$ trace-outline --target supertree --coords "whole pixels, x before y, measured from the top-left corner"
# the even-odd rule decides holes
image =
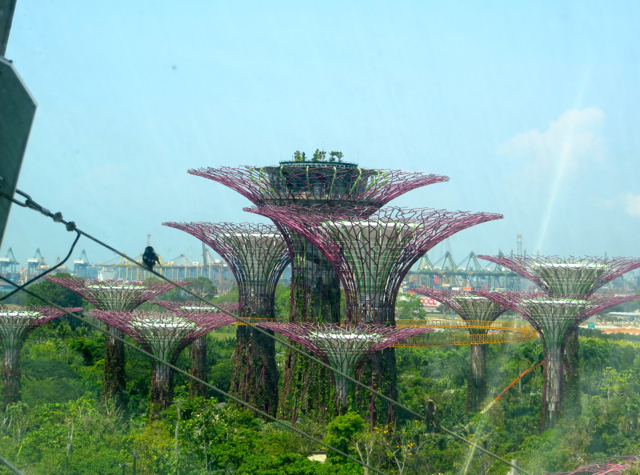
[[[478,258],[490,261],[507,268],[521,275],[535,284],[550,296],[559,297],[574,295],[591,295],[614,279],[630,271],[640,267],[640,259],[619,257],[610,259],[595,257],[570,257],[566,258],[557,256],[492,256],[482,255]],[[565,359],[564,374],[566,384],[565,389],[573,400],[572,406],[578,408],[580,404],[578,387],[579,377],[579,350],[578,327],[570,331],[564,354]]]
[[[131,311],[143,303],[175,287],[174,284],[158,281],[128,282],[124,283],[72,277],[44,277],[49,280],[65,287],[80,295],[100,310],[119,311]],[[125,352],[123,343],[116,338],[122,339],[125,335],[118,328],[107,325],[106,348],[102,395],[103,400],[112,400],[120,407],[126,407]]]
[[[203,381],[207,380],[207,339],[206,334],[195,339],[191,344],[191,361],[190,374]],[[220,312],[217,308],[199,301],[185,301],[181,302],[169,301],[153,301],[152,303],[174,312],[201,314],[208,311],[215,313]],[[200,381],[189,380],[189,393],[191,397],[195,397],[199,396],[206,397],[208,394],[208,390]],[[228,303],[220,303],[215,305],[229,312],[238,312],[238,304]]]
[[[329,210],[334,206],[353,206],[366,207],[371,213],[393,199],[413,189],[450,180],[446,176],[390,170],[381,170],[361,168],[352,163],[318,162],[303,162],[281,162],[279,166],[254,167],[250,166],[191,169],[189,173],[218,182],[236,191],[248,199],[255,205],[291,205],[311,206],[319,204],[327,205],[321,209]],[[340,280],[329,260],[311,243],[302,235],[276,222],[282,234],[286,236],[291,258],[291,322],[312,322],[339,323],[341,304]],[[309,411],[319,409],[321,414],[330,398],[324,383],[330,376],[324,368],[314,364],[293,351],[287,350],[285,383],[282,394],[287,396],[280,401],[280,416],[287,419],[295,419],[298,409]],[[288,385],[300,388],[303,381],[305,390],[298,391]]]
[[[365,323],[395,325],[395,305],[397,293],[406,274],[422,255],[442,240],[464,229],[485,222],[502,218],[500,214],[482,213],[450,212],[425,208],[421,209],[387,208],[372,213],[361,213],[356,209],[345,209],[336,207],[318,212],[324,205],[307,207],[295,206],[274,206],[267,205],[245,210],[263,215],[283,224],[303,236],[320,249],[336,269],[345,292],[347,324]],[[388,348],[372,357],[372,367],[366,371],[366,377],[370,377],[373,386],[385,392],[392,398],[396,398],[397,388],[394,348]],[[390,406],[383,412],[392,415]]]
[[[92,316],[120,330],[138,341],[146,351],[170,364],[174,364],[182,350],[191,342],[214,329],[232,323],[236,319],[221,312],[213,313],[207,310],[203,313],[145,312],[136,311],[126,312],[96,310],[90,310]],[[150,413],[153,417],[161,410],[166,408],[171,404],[173,396],[172,379],[173,373],[170,367],[165,364],[152,360],[152,373],[150,407]]]
[[[372,212],[399,196],[416,188],[450,180],[446,176],[388,170],[363,169],[349,163],[294,162],[282,162],[280,166],[255,167],[245,166],[237,168],[226,167],[193,169],[189,173],[216,181],[240,193],[256,205],[286,205],[315,206],[316,212],[329,211],[334,206],[356,206],[366,208]],[[276,222],[282,233],[289,235],[292,264],[292,321],[319,321],[336,323],[340,321],[340,303],[339,280],[330,262],[304,237]]]
[[[441,289],[419,288],[415,292],[438,301],[453,310],[465,321],[484,322],[488,324],[494,321],[507,310],[507,308],[489,299],[465,292],[455,292]],[[480,344],[472,344],[470,348],[470,361],[467,400],[467,410],[477,411],[480,405],[487,396],[486,369],[486,345]],[[486,334],[487,330],[478,328],[473,329],[469,328],[469,334]]]
[[[487,298],[515,312],[530,323],[537,331],[543,343],[545,354],[544,384],[541,429],[554,428],[563,406],[563,353],[571,331],[575,330],[581,322],[609,307],[640,297],[635,295],[627,296],[618,296],[602,294],[586,295],[582,294],[551,297],[543,293],[472,291],[475,295]]]
[[[239,313],[244,318],[274,319],[274,310],[276,285],[282,273],[290,261],[285,240],[275,226],[270,225],[246,223],[241,224],[229,223],[174,223],[170,222],[163,225],[180,229],[196,237],[208,245],[224,259],[235,276],[239,293]],[[249,326],[240,326],[237,331],[237,340],[231,389],[233,394],[272,415],[276,413],[278,401],[278,374],[275,359],[275,344],[273,339]]]
[[[571,257],[565,258],[557,256],[499,256],[477,255],[478,258],[490,261],[507,268],[521,275],[535,284],[550,296],[579,295],[591,295],[607,283],[624,274],[640,267],[640,258],[625,258]]]
[[[16,306],[0,305],[0,341],[3,352],[2,360],[3,406],[16,403],[21,400],[21,374],[19,361],[21,349],[29,334],[39,326],[65,314],[65,311],[47,307],[32,307],[28,308]],[[69,312],[80,312],[83,308],[68,308]]]
[[[395,327],[377,324],[360,324],[345,326],[334,324],[290,323],[275,323],[265,322],[258,325],[281,334],[300,344],[325,360],[331,367],[354,378],[357,367],[374,354],[400,341],[415,335],[434,330],[428,327]],[[349,381],[341,374],[333,373],[338,403],[344,409],[348,409],[348,395]]]

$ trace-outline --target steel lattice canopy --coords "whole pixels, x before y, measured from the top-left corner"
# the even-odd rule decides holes
[[[517,273],[534,283],[549,295],[560,296],[572,294],[591,295],[607,283],[624,274],[640,267],[640,259],[620,257],[610,258],[589,257],[527,256],[494,256],[478,255],[477,257],[494,263]]]
[[[13,198],[16,187],[23,159],[26,149],[37,106],[36,102],[30,93],[11,62],[0,56],[0,178],[0,191]],[[1,244],[9,214],[11,203],[8,199],[0,199],[0,246]]]

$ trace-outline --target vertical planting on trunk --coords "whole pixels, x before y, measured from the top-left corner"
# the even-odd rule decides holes
[[[2,351],[3,408],[10,404],[18,403],[21,399],[21,388],[20,353],[24,343],[31,332],[41,325],[64,314],[64,312],[55,308],[41,307],[26,308],[17,306],[0,304],[0,344]],[[82,308],[70,308],[70,312],[82,311]]]
[[[283,234],[287,236],[292,260],[291,322],[340,323],[341,294],[339,277],[330,261],[323,255],[321,251],[300,234],[285,227],[280,227]],[[296,352],[287,348],[285,359],[282,388],[279,404],[279,417],[295,422],[301,415],[321,421],[329,420],[338,414],[333,400],[334,392],[325,382],[333,378],[330,371]]]
[[[195,377],[199,378],[201,380],[206,381],[207,375],[207,337],[204,335],[194,340],[191,346],[191,361],[190,374]],[[194,380],[189,380],[189,395],[192,397],[206,397],[208,394],[208,389],[201,383]]]
[[[143,303],[158,295],[174,288],[174,284],[161,281],[154,281],[119,283],[112,283],[75,277],[65,277],[61,278],[45,276],[46,279],[63,286],[80,295],[100,310],[111,311],[131,311]],[[126,381],[125,368],[126,364],[124,343],[112,337],[124,338],[124,334],[120,329],[107,327],[108,332],[105,351],[105,364],[103,374],[103,380],[102,397],[104,401],[111,400],[122,409],[126,408],[127,399],[126,394]]]
[[[184,301],[180,302],[170,301],[153,301],[152,303],[168,310],[176,313],[196,316],[210,313],[214,315],[218,313],[217,307],[232,313],[237,312],[239,307],[238,304],[228,303],[220,303],[215,307],[211,304],[200,301]],[[195,339],[191,345],[190,353],[191,357],[190,374],[203,381],[207,381],[207,337],[204,335]],[[207,397],[209,393],[208,390],[204,384],[194,380],[189,380],[189,397]]]
[[[471,226],[503,217],[496,214],[451,212],[421,209],[388,208],[377,210],[364,206],[357,207],[331,206],[325,204],[314,206],[261,206],[247,210],[268,217],[308,240],[313,245],[319,249],[337,272],[345,292],[347,325],[372,324],[395,325],[395,308],[396,298],[403,280],[409,270],[422,255],[443,239]],[[395,352],[390,347],[382,354],[375,356],[364,366],[360,378],[389,396],[396,396],[398,392],[395,371]],[[367,395],[367,404],[359,409],[383,423],[393,420],[393,408],[380,401]],[[296,300],[302,301],[304,295],[296,293]],[[361,402],[365,395],[356,398]],[[385,406],[381,411],[379,405]]]
[[[246,223],[163,223],[168,226],[180,229],[193,235],[214,249],[227,263],[235,276],[239,293],[239,313],[253,323],[274,319],[274,305],[276,285],[282,273],[290,261],[286,241],[275,226]],[[250,328],[238,328],[237,333],[237,342],[231,386],[231,393],[236,396],[272,415],[276,415],[278,396],[278,374],[275,359],[275,348],[274,341],[266,335]]]
[[[152,373],[150,393],[150,417],[157,417],[160,412],[170,406],[173,401],[173,372],[169,366],[155,361],[152,361]]]
[[[341,374],[333,372],[335,396],[335,412],[342,414],[363,404],[362,397],[368,408],[364,411],[368,414],[372,427],[377,419],[389,418],[392,412],[388,403],[374,400],[369,392],[356,391],[355,396],[351,396],[351,383],[346,376],[354,377],[358,368],[371,357],[373,361],[369,367],[375,370],[369,373],[374,385],[394,397],[397,396],[384,386],[378,376],[386,373],[396,378],[395,353],[387,351],[390,346],[401,340],[432,330],[426,327],[407,327],[401,328],[375,324],[354,324],[343,326],[336,324],[290,323],[286,324],[272,323],[262,323],[261,326],[279,333],[300,344],[322,359]]]
[[[125,361],[125,352],[124,343],[114,337],[124,339],[124,332],[107,324],[106,327],[107,332],[105,348],[105,359],[103,375],[102,394],[103,402],[114,401],[119,408],[126,408],[127,399],[126,396]]]
[[[563,411],[564,394],[563,389],[564,351],[571,336],[581,322],[611,306],[640,297],[635,295],[627,296],[615,296],[603,294],[566,296],[565,298],[558,298],[539,293],[529,294],[517,292],[501,292],[473,291],[474,294],[487,298],[516,312],[534,327],[540,336],[545,350],[545,377],[542,406],[541,431],[554,427]]]
[[[556,256],[477,256],[514,271],[533,282],[549,296],[555,298],[588,297],[614,279],[632,270],[640,267],[640,259],[619,257],[609,259],[596,257],[573,257],[563,258]],[[568,338],[564,347],[563,362],[564,393],[570,406],[576,413],[580,413],[579,381],[579,340],[576,327],[569,330]]]
[[[438,175],[385,170],[363,169],[352,163],[333,163],[294,161],[281,162],[280,166],[228,168],[230,167],[191,169],[189,173],[219,182],[243,195],[255,205],[285,206],[294,205],[313,208],[326,215],[335,207],[348,207],[353,214],[358,214],[356,208],[366,208],[369,214],[393,199],[415,188],[448,181],[448,177]],[[307,241],[306,237],[287,225],[283,227],[278,219],[273,219],[285,236],[290,237],[288,245],[292,261],[291,310],[291,322],[336,323],[340,321],[340,292],[339,277],[332,264],[315,245]],[[293,351],[287,351],[279,410],[279,416],[294,422],[300,414],[320,419],[332,412],[331,391],[327,388],[326,381],[330,376],[325,369]],[[323,211],[317,205],[327,207]]]
[[[487,395],[486,366],[486,345],[470,345],[470,360],[468,386],[467,399],[467,411],[471,410],[474,412],[478,411],[481,407],[482,402],[486,399]]]
[[[3,397],[3,407],[19,402],[21,399],[21,384],[20,380],[21,376],[20,363],[20,357],[21,345],[11,348],[3,345],[2,368],[2,377],[3,387],[2,391]]]
[[[164,362],[174,365],[182,350],[196,339],[205,335],[214,329],[231,323],[235,319],[221,312],[215,313],[202,309],[198,312],[181,313],[177,312],[120,312],[97,310],[91,310],[91,315],[127,334],[139,342],[144,349],[160,360],[152,359],[152,372],[150,410],[150,417],[157,417],[160,411],[166,408],[171,404],[173,395],[172,378],[172,370]]]
[[[457,292],[439,289],[421,288],[416,290],[417,293],[434,299],[454,310],[470,326],[469,333],[473,335],[483,335],[487,333],[487,329],[477,327],[488,326],[507,310],[507,308],[489,299],[466,292]],[[481,409],[481,404],[487,396],[486,367],[486,349],[484,345],[473,344],[470,349],[469,373],[467,397],[467,411],[476,412]]]

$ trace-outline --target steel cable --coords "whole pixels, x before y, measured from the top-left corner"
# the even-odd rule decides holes
[[[61,262],[57,264],[53,267],[31,279],[24,284],[5,295],[0,298],[0,302],[4,301],[21,290],[23,290],[32,283],[43,277],[58,268],[62,266],[70,257],[75,247],[81,236],[81,234],[76,231],[77,235],[66,257]]]
[[[147,267],[109,245],[78,228],[73,221],[68,222],[63,219],[60,211],[54,214],[31,199],[29,195],[19,190],[15,192],[26,198],[24,204],[0,191],[1,196],[21,206],[35,210],[57,222],[64,224],[68,230],[73,230],[147,271],[165,281],[170,283],[200,301],[214,307],[219,311],[228,315],[274,340],[288,348],[341,376],[386,401],[421,419],[426,421],[426,414],[420,414],[389,397],[366,385],[346,374],[332,367],[323,361],[289,343],[284,341],[246,320],[216,305],[193,292],[187,288],[174,282],[156,271],[147,269]],[[453,432],[439,424],[441,430],[464,443],[517,470],[525,475],[533,475],[528,472],[497,455]],[[204,382],[184,371],[178,369],[178,371],[195,380],[203,383],[222,394],[226,394],[221,390]],[[18,285],[0,276],[1,279],[16,287]],[[313,437],[297,430],[295,431],[309,438]],[[248,407],[253,407],[239,400],[239,403]],[[345,454],[349,459],[356,460],[351,457]],[[260,412],[256,407],[251,409]],[[279,421],[271,416],[267,417]],[[167,363],[171,368],[175,367]],[[25,292],[30,293],[26,288]],[[135,348],[132,344],[126,343]],[[378,473],[383,473],[373,469]]]
[[[284,422],[228,393],[192,375],[188,372],[158,357],[138,346],[133,344],[118,336],[108,332],[107,330],[87,319],[69,311],[45,298],[25,288],[24,292],[47,303],[47,304],[64,312],[68,315],[76,318],[87,325],[103,333],[107,334],[112,338],[158,362],[165,365],[175,371],[215,391],[229,399],[239,404],[272,421],[277,423],[318,444],[374,472],[383,475],[387,474],[379,470],[364,463],[332,446],[331,446],[312,436]],[[16,287],[20,287],[10,280],[0,276],[0,279]]]

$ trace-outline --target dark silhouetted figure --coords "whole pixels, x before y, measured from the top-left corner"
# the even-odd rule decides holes
[[[147,246],[142,257],[143,263],[146,268],[150,271],[152,271],[155,264],[160,262],[158,255],[154,251],[153,247]]]
[[[438,424],[437,408],[435,403],[433,399],[430,397],[428,397],[425,406],[425,419],[427,431],[433,432],[438,429],[439,422]]]

